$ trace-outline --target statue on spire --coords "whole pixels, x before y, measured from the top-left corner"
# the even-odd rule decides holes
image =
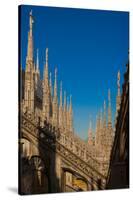
[[[46,48],[46,63],[48,63],[48,48]]]
[[[29,21],[30,26],[30,30],[32,30],[32,25],[34,22],[32,14],[32,9],[30,12],[30,23]]]

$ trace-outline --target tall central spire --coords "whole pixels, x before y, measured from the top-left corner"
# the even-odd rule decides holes
[[[57,89],[57,68],[55,68],[55,75],[54,90],[53,105],[53,124],[54,126],[58,126],[58,104]]]
[[[34,23],[32,14],[32,10],[31,9],[29,16],[29,26],[28,41],[27,53],[27,57],[26,61],[28,62],[29,61],[33,61],[33,32],[32,34],[33,30],[33,23]]]
[[[44,70],[44,74],[43,87],[43,117],[49,119],[50,113],[50,92],[49,85],[48,70],[48,48],[46,48],[46,61]]]
[[[32,33],[33,25],[33,21],[32,10],[29,15],[29,24],[28,41],[27,52],[26,63],[25,78],[25,82],[24,99],[25,105],[27,109],[31,112],[34,112],[34,94],[35,90],[34,83],[34,71],[35,73],[34,68],[35,64],[33,60],[33,37]]]

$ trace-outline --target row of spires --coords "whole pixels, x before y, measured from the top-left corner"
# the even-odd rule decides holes
[[[70,103],[68,106],[68,102],[66,99],[66,92],[64,92],[64,105],[62,101],[63,96],[62,91],[62,81],[60,84],[60,102],[58,106],[58,102],[57,81],[57,68],[55,68],[54,91],[52,87],[52,83],[51,72],[49,75],[48,62],[48,48],[46,48],[46,53],[43,76],[42,85],[43,92],[42,103],[42,121],[47,120],[51,122],[54,126],[59,126],[64,128],[70,131],[73,131],[73,121],[72,117],[73,113],[72,108],[72,98],[70,94]],[[31,10],[29,17],[29,25],[28,40],[27,55],[26,60],[25,81],[25,92],[24,99],[25,105],[30,111],[34,112],[35,110],[35,92],[38,88],[38,84],[40,80],[39,58],[39,52],[37,48],[36,64],[34,61],[33,56],[33,25],[34,21],[33,19],[32,12]],[[30,72],[30,77],[29,75]]]
[[[88,133],[88,143],[92,145],[93,144],[95,143],[95,140],[97,136],[97,134],[100,132],[101,128],[103,132],[103,129],[112,129],[112,121],[111,104],[111,99],[110,88],[108,91],[108,115],[107,120],[108,118],[108,123],[107,125],[106,114],[106,101],[104,100],[103,108],[104,112],[102,114],[102,108],[100,112],[96,117],[96,123],[95,134],[95,138],[94,137],[92,129],[92,122],[90,117],[90,119]],[[120,71],[118,71],[117,78],[117,91],[116,104],[116,108],[115,123],[116,125],[116,121],[119,109],[120,109],[121,96],[120,91]]]

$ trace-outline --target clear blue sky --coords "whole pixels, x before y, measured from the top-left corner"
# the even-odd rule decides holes
[[[119,69],[121,73],[121,86],[123,81],[123,75],[126,69],[125,65],[128,59],[129,39],[129,13],[127,12],[100,11],[100,10],[73,9],[32,6],[22,6],[21,13],[21,63],[23,68],[25,68],[25,62],[27,50],[27,41],[29,26],[29,13],[32,8],[34,20],[34,27],[33,31],[34,37],[34,56],[36,60],[36,49],[39,48],[39,58],[41,74],[43,71],[45,56],[45,48],[49,47],[49,69],[53,75],[55,66],[58,68],[58,86],[61,79],[63,82],[63,89],[65,89],[68,94],[72,94],[73,107],[74,113],[74,126],[75,130],[83,139],[87,138],[89,123],[89,117],[91,114],[94,130],[96,115],[103,106],[104,98],[107,102],[108,87],[111,91],[112,114],[114,119],[117,89],[116,84],[117,73]]]

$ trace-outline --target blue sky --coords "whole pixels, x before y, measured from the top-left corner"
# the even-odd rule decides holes
[[[117,88],[116,83],[118,69],[121,73],[121,86],[123,82],[123,75],[126,69],[125,65],[128,59],[129,39],[129,12],[105,11],[96,10],[76,9],[60,8],[29,6],[21,6],[21,63],[23,68],[25,68],[25,62],[27,50],[27,41],[29,26],[29,13],[32,8],[34,20],[33,35],[34,33],[34,57],[36,60],[36,49],[39,48],[39,60],[41,73],[43,72],[45,57],[45,50],[47,46],[49,49],[49,71],[51,71],[53,76],[55,65],[58,69],[58,87],[61,79],[63,82],[63,89],[66,90],[67,94],[72,94],[74,117],[74,126],[75,130],[83,139],[87,138],[89,123],[89,116],[91,115],[94,130],[96,115],[103,106],[103,102],[105,99],[107,104],[108,88],[110,88],[111,92],[112,113],[113,121],[115,116],[116,98]]]

